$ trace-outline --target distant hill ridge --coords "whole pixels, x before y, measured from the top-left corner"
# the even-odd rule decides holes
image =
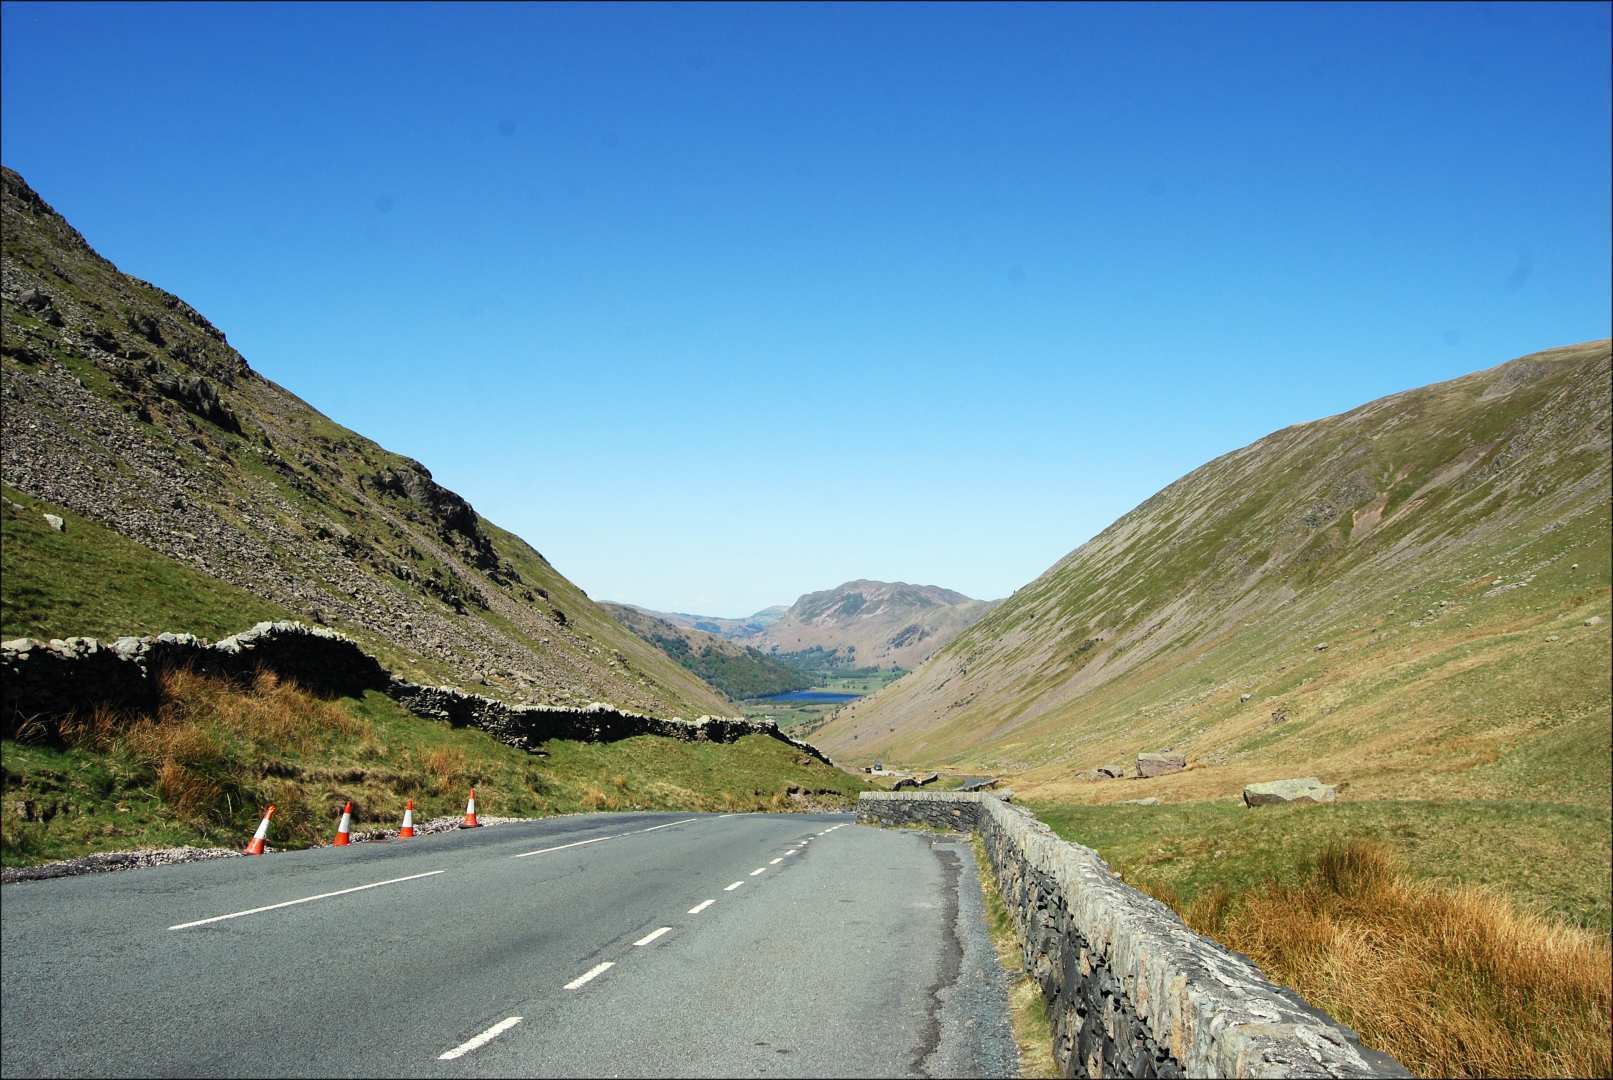
[[[262,617],[301,619],[347,631],[396,670],[417,679],[480,687],[515,701],[571,706],[597,700],[651,713],[732,713],[734,707],[692,674],[619,625],[524,541],[481,517],[467,501],[435,482],[427,468],[348,431],[256,372],[205,317],[174,295],[118,271],[11,169],[3,169],[3,427],[0,460],[8,489],[4,636],[107,636],[192,626],[174,620],[244,593],[262,602]],[[122,578],[85,594],[63,584],[84,569],[93,544],[97,557],[116,557],[125,577],[185,583],[119,612],[90,609],[118,593]],[[52,508],[107,527],[136,546],[114,543],[88,526],[46,536],[40,511]]]
[[[982,601],[936,586],[858,579],[830,589],[806,593],[788,607],[769,607],[745,620],[686,614],[641,611],[676,624],[740,641],[786,660],[808,661],[814,666],[912,668],[990,611],[997,601]]]

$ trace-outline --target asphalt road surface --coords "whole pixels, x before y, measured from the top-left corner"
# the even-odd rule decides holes
[[[985,933],[975,866],[966,846],[918,832],[857,827],[847,815],[711,815],[654,813],[588,815],[377,843],[7,885],[0,892],[0,1068],[2,1076],[1012,1076],[1018,1071],[1003,976]]]

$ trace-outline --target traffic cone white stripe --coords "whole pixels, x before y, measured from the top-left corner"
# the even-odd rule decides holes
[[[264,853],[267,834],[270,820],[275,810],[275,806],[271,804],[267,809],[251,841],[245,850],[245,854],[252,855],[260,855]]]

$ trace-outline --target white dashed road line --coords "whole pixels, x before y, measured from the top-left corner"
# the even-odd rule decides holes
[[[177,924],[167,928],[171,930],[177,930],[229,920],[259,913],[366,890],[383,886],[446,873],[442,870],[427,872],[310,896],[223,915]]]
[[[707,899],[689,910],[687,914],[698,914],[715,903],[715,899]]]
[[[454,1060],[486,1044],[505,1031],[521,1022],[523,1017],[513,1016],[499,1022],[480,1034],[439,1056],[439,1060]]]
[[[770,861],[769,865],[776,865],[784,860],[782,856],[781,857],[775,858]]]
[[[672,927],[661,927],[642,938],[634,942],[634,946],[645,946],[671,931]]]
[[[614,962],[602,962],[581,976],[564,986],[564,990],[576,990],[607,970],[614,966]]]
[[[733,883],[725,887],[723,891],[732,891],[740,887],[745,883],[741,880]]]
[[[766,871],[766,867],[762,867],[751,871],[749,876],[754,877]]]

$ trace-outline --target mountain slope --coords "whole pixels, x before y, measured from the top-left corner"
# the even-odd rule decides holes
[[[766,655],[757,649],[715,634],[677,623],[629,605],[602,602],[601,606],[632,632],[655,646],[733,700],[751,699],[806,688],[813,684],[813,678]]]
[[[0,460],[7,485],[105,526],[139,545],[156,566],[188,568],[257,597],[290,615],[345,630],[409,677],[481,686],[510,699],[552,703],[602,701],[657,714],[731,711],[720,695],[609,617],[526,543],[483,518],[464,500],[436,483],[426,468],[341,427],[251,369],[218,329],[181,299],[116,270],[11,169],[5,169],[0,295],[3,299],[3,425]],[[50,621],[61,616],[9,593],[13,554],[7,542],[6,636],[129,633],[143,628],[87,626]],[[52,562],[42,554],[30,568],[42,593],[49,593]]]
[[[876,667],[911,669],[985,615],[998,602],[974,600],[955,591],[938,587],[857,579],[832,589],[805,594],[789,607],[771,607],[743,620],[673,613],[650,612],[660,619],[747,643],[795,664],[819,669]]]
[[[1028,584],[912,674],[842,713],[813,739],[836,755],[1021,772],[1025,789],[1102,799],[1121,797],[1126,786],[1073,785],[1074,771],[1172,745],[1198,767],[1168,782],[1203,795],[1235,795],[1242,781],[1321,770],[1360,793],[1419,791],[1419,797],[1528,789],[1546,775],[1553,747],[1569,758],[1557,772],[1559,787],[1606,800],[1609,686],[1609,344],[1602,341],[1543,352],[1455,380],[1387,397],[1338,416],[1285,429],[1209,463],[1162,490]]]

